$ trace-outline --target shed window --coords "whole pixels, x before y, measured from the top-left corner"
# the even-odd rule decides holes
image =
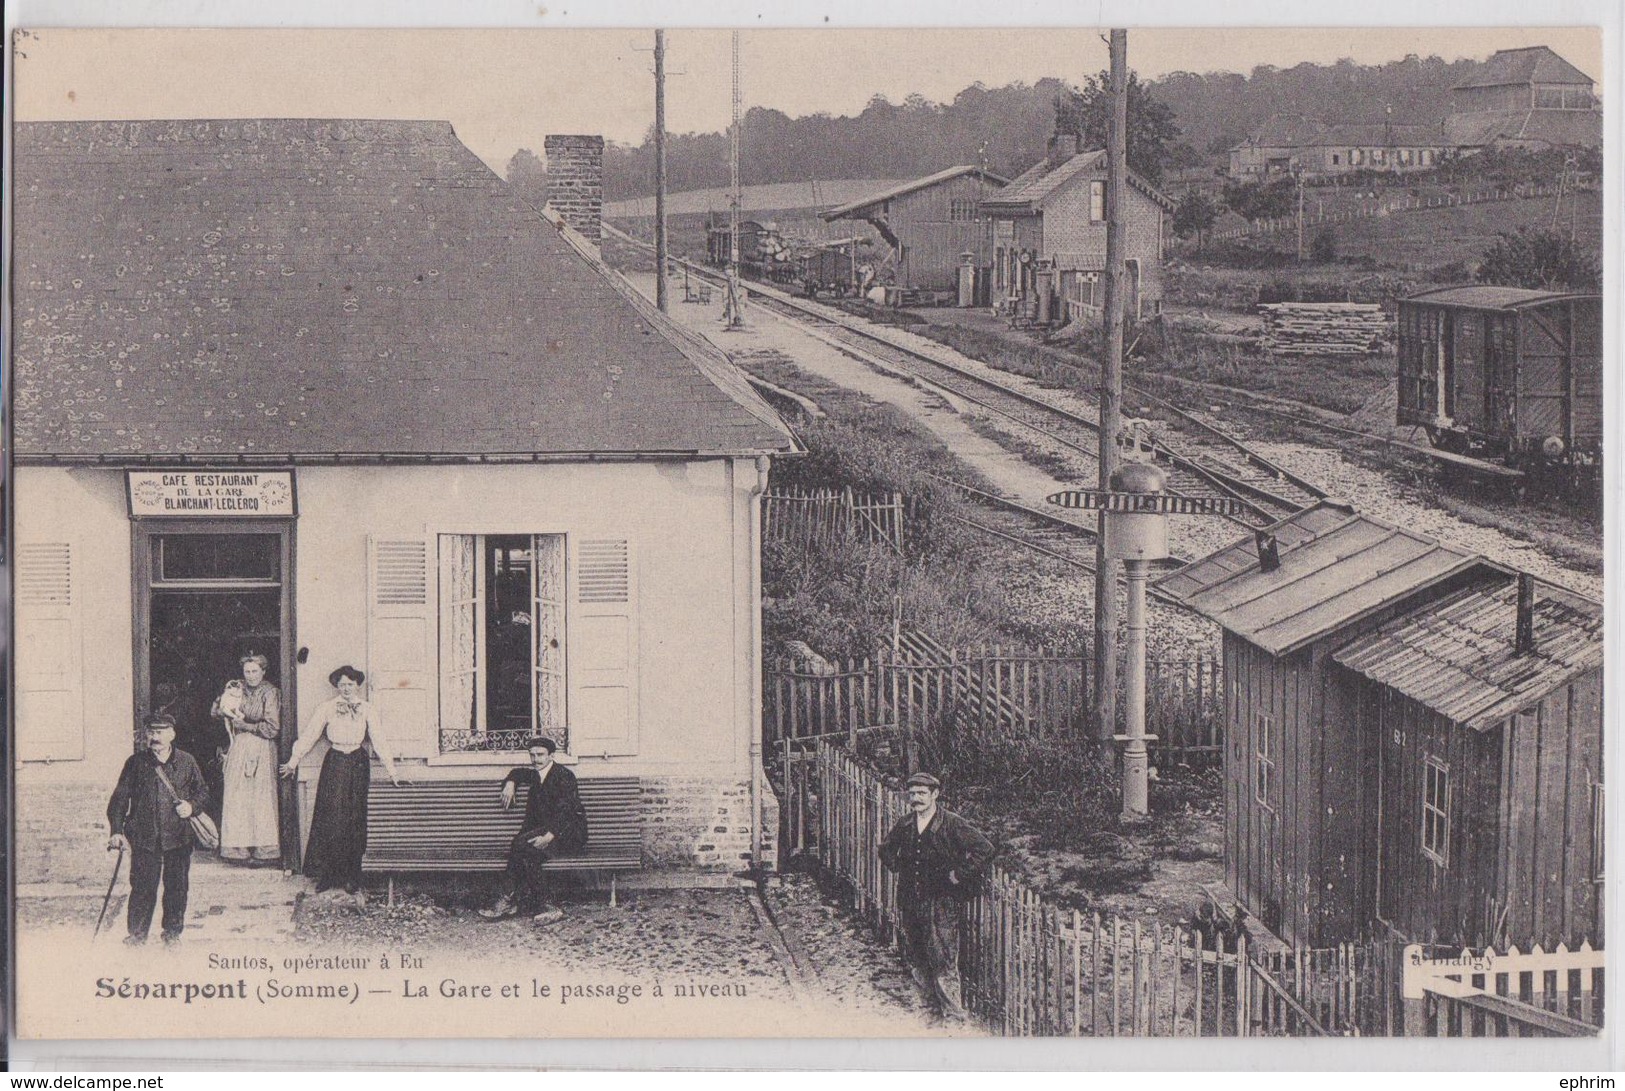
[[[1424,761],[1424,774],[1421,834],[1423,854],[1441,866],[1448,865],[1449,808],[1450,798],[1448,765],[1436,758],[1429,755]]]
[[[1092,180],[1090,184],[1089,197],[1089,218],[1091,223],[1102,223],[1106,220],[1105,207],[1105,195],[1106,183],[1102,180]]]
[[[1274,811],[1270,801],[1276,764],[1276,733],[1273,717],[1259,713],[1255,720],[1255,800],[1266,810]]]
[[[565,596],[564,539],[562,535],[439,535],[440,595],[441,751],[519,750],[527,736],[540,733],[564,743]]]
[[[962,198],[951,198],[950,203],[950,220],[956,222],[971,222],[977,219],[977,203],[974,199]]]

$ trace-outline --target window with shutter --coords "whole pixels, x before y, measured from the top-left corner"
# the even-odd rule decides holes
[[[24,761],[78,760],[84,758],[84,709],[80,621],[72,545],[64,542],[20,544],[15,551],[16,682],[17,686],[16,731],[17,757]]]
[[[439,534],[440,753],[523,750],[530,735],[547,735],[568,751],[565,684],[565,541],[563,535],[504,535]]]
[[[573,752],[579,755],[626,755],[638,752],[636,684],[637,654],[636,601],[636,565],[630,542],[624,538],[585,539],[575,543],[570,662],[570,720]]]
[[[424,758],[434,752],[435,718],[431,711],[434,653],[434,571],[430,565],[429,542],[424,538],[369,538],[369,608],[367,673],[372,702],[398,756]]]

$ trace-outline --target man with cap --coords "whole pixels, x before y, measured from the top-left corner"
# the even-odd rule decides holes
[[[491,907],[478,911],[485,919],[496,920],[523,914],[530,915],[540,925],[549,925],[563,918],[563,911],[545,901],[545,862],[553,856],[578,852],[587,845],[587,820],[573,772],[554,761],[557,744],[548,737],[533,737],[525,743],[532,764],[510,770],[499,791],[504,809],[512,808],[519,786],[527,788],[525,815],[521,828],[510,844],[507,869],[508,888]]]
[[[968,1017],[962,1002],[958,965],[961,906],[975,896],[996,850],[986,837],[961,817],[938,805],[941,782],[929,773],[916,773],[907,779],[910,814],[896,824],[878,849],[883,866],[899,875],[898,896],[904,953],[916,982],[927,991],[946,1018],[964,1022]]]
[[[171,715],[153,715],[144,731],[146,748],[127,758],[106,810],[110,828],[108,850],[130,850],[130,893],[127,912],[128,944],[141,945],[148,937],[161,882],[163,888],[162,935],[165,944],[175,943],[183,932],[189,889],[189,872],[194,841],[189,819],[206,808],[208,794],[202,774],[193,756],[174,747],[176,724]]]

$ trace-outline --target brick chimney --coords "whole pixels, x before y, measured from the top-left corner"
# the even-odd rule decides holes
[[[547,135],[544,140],[548,187],[548,204],[575,230],[597,245],[601,240],[603,137],[596,135]]]
[[[1048,143],[1047,158],[1052,168],[1068,161],[1078,153],[1081,141],[1080,137],[1075,134],[1058,134],[1051,135]]]
[[[1529,654],[1535,650],[1533,617],[1535,601],[1534,577],[1525,571],[1518,574],[1515,625],[1515,640],[1514,655],[1521,656]]]

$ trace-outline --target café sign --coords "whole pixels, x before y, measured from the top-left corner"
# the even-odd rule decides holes
[[[127,483],[131,517],[291,517],[297,514],[292,471],[220,470],[187,470],[183,471],[128,471]]]

